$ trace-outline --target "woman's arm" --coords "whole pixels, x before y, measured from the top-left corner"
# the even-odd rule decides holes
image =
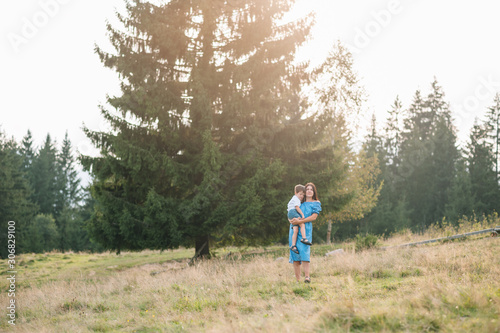
[[[318,216],[318,214],[317,213],[313,213],[312,215],[304,219],[302,219],[298,220],[298,219],[294,221],[295,220],[290,220],[289,219],[290,223],[295,225],[303,223],[315,221]]]

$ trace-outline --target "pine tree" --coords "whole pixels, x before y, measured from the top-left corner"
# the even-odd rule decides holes
[[[487,125],[488,135],[493,144],[492,146],[494,158],[495,168],[495,172],[497,176],[497,182],[500,181],[500,171],[499,167],[500,159],[500,93],[497,93],[494,98],[493,105],[488,108],[487,119]]]
[[[375,113],[372,116],[369,134],[365,137],[366,140],[364,144],[364,149],[366,152],[368,157],[375,157],[379,160],[385,163],[388,155],[384,149],[383,144],[383,140],[379,135],[377,131],[377,123]]]
[[[32,167],[33,182],[32,184],[33,190],[32,201],[39,206],[39,213],[49,215],[56,216],[57,177],[56,153],[55,144],[52,140],[49,134],[47,134],[44,144],[35,156]]]
[[[208,256],[210,242],[241,244],[269,243],[287,230],[283,208],[294,184],[307,180],[330,185],[337,176],[327,171],[333,159],[326,146],[317,148],[326,121],[304,116],[304,105],[298,97],[301,85],[307,77],[302,66],[292,67],[295,49],[303,43],[311,28],[311,17],[278,26],[277,21],[291,8],[293,1],[281,0],[271,2],[260,0],[233,2],[195,2],[175,0],[162,5],[134,1],[127,6],[127,15],[118,17],[125,27],[125,32],[108,26],[111,40],[118,54],[110,54],[97,47],[97,52],[105,66],[115,69],[122,78],[122,95],[107,100],[116,113],[102,108],[102,113],[114,129],[109,133],[86,130],[87,135],[101,151],[102,157],[82,157],[83,165],[96,176],[92,188],[96,211],[90,222],[91,234],[103,245],[118,252],[122,249],[140,250],[146,247],[162,249],[195,244],[196,252]]]
[[[387,200],[391,207],[396,207],[395,203],[405,198],[405,191],[404,178],[401,171],[401,156],[400,152],[402,143],[402,126],[404,113],[402,103],[397,95],[391,108],[388,112],[389,116],[386,120],[386,124],[384,128],[385,134],[380,140],[384,143],[380,151],[379,155],[386,157],[381,161],[381,167],[382,173],[381,178],[384,182],[384,187],[382,191],[380,201]],[[406,227],[406,223],[400,223],[391,219],[385,222],[381,221],[379,224],[390,223],[395,229],[397,225]],[[391,226],[387,226],[387,231],[395,230]],[[406,205],[406,203],[400,203],[401,207]]]
[[[68,133],[66,132],[61,151],[57,156],[57,190],[58,190],[56,202],[56,215],[58,215],[65,207],[74,208],[78,205],[81,199],[81,188],[77,170],[75,168],[75,160],[72,153],[72,146],[68,137]]]
[[[475,198],[472,192],[471,178],[467,169],[467,161],[463,158],[459,158],[456,164],[457,168],[453,182],[451,186],[448,190],[448,202],[445,207],[445,216],[450,222],[456,223],[461,218],[465,216],[471,216],[474,212],[474,206]]]
[[[21,145],[20,153],[22,154],[24,158],[23,167],[27,174],[32,174],[31,170],[35,157],[35,153],[33,145],[33,141],[32,134],[30,130],[28,130],[26,135],[23,138]]]
[[[431,131],[431,119],[435,119],[425,107],[425,101],[422,97],[420,91],[417,90],[415,94],[414,99],[407,112],[407,116],[404,120],[404,128],[402,134],[402,141],[399,155],[401,163],[397,173],[403,178],[400,187],[409,201],[412,212],[411,219],[413,228],[418,228],[423,229],[432,222],[429,208],[432,204],[432,199],[429,194],[429,189],[432,188],[431,165],[430,159],[432,150]]]
[[[407,194],[403,169],[401,159],[405,152],[401,153],[401,149],[403,140],[403,128],[402,124],[408,120],[404,118],[405,113],[402,103],[397,95],[386,121],[384,143],[387,167],[381,166],[384,185],[380,194],[379,202],[381,202],[373,217],[374,221],[369,225],[374,227],[373,231],[366,231],[378,234],[387,234],[408,228],[412,225],[411,217],[413,213],[412,208],[407,199]],[[417,90],[414,106],[409,107],[414,111],[420,109],[422,101]],[[418,165],[420,159],[407,156],[413,165]]]
[[[496,179],[494,156],[492,150],[492,145],[488,138],[488,129],[485,125],[480,125],[476,122],[471,131],[470,140],[466,147],[468,167],[471,181],[471,191],[474,198],[474,212],[479,215],[492,213],[497,208],[498,196],[498,185]]]
[[[401,128],[400,124],[402,120],[403,109],[402,108],[402,103],[398,95],[395,100],[391,110],[388,110],[389,116],[386,122],[384,146],[389,164],[396,170],[399,165],[399,150],[401,142]]]
[[[33,167],[37,157],[36,154],[36,149],[33,144],[33,140],[31,131],[29,129],[26,134],[23,138],[19,151],[20,154],[23,158],[23,163],[21,169],[23,176],[26,180],[28,184],[30,196],[30,201],[34,203],[34,193],[35,175]],[[39,210],[37,203],[32,206],[33,210],[33,214],[36,214]]]
[[[433,129],[431,139],[432,143],[431,150],[430,167],[433,187],[429,188],[429,193],[432,193],[433,202],[430,208],[430,215],[433,222],[441,220],[445,213],[445,208],[448,203],[448,194],[455,178],[456,168],[456,164],[459,154],[456,144],[456,136],[455,129],[452,123],[451,112],[449,108],[449,104],[444,101],[444,93],[441,86],[438,85],[437,80],[432,81],[432,90],[426,101],[427,107],[434,116]]]
[[[71,143],[66,132],[61,151],[57,156],[56,164],[57,168],[56,182],[55,213],[55,218],[59,236],[60,236],[59,249],[63,252],[73,247],[72,240],[74,240],[72,233],[81,233],[75,226],[79,217],[78,214],[79,207],[78,205],[81,200],[81,193],[80,180],[74,165],[75,161],[72,152]]]

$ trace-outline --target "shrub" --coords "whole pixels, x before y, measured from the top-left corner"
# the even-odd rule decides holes
[[[355,246],[357,251],[368,249],[375,247],[377,245],[378,239],[375,235],[367,234],[363,236],[359,234],[357,235],[356,236],[356,241]]]

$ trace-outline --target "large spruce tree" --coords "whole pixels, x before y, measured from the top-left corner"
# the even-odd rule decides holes
[[[328,168],[333,164],[330,147],[318,146],[327,117],[304,114],[304,106],[299,97],[300,84],[307,78],[303,66],[292,66],[295,51],[306,39],[312,24],[311,16],[287,24],[281,20],[294,3],[290,0],[202,1],[171,0],[159,5],[138,0],[128,3],[126,15],[118,15],[124,29],[107,26],[116,54],[95,48],[105,66],[114,69],[122,80],[120,96],[107,98],[112,110],[102,107],[102,113],[113,128],[111,132],[98,132],[86,129],[87,135],[101,151],[101,157],[81,157],[84,166],[95,176],[91,191],[95,199],[95,212],[89,225],[93,237],[108,249],[124,249],[139,250],[145,248],[167,249],[183,245],[196,245],[196,251],[203,255],[209,255],[209,242],[240,244],[256,244],[270,242],[286,231],[285,205],[291,195],[295,184],[312,181],[323,187],[331,183],[337,175]]]

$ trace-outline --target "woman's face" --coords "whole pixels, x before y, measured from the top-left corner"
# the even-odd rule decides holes
[[[307,199],[311,199],[314,195],[314,191],[312,187],[313,186],[307,186],[306,189],[306,197]]]

